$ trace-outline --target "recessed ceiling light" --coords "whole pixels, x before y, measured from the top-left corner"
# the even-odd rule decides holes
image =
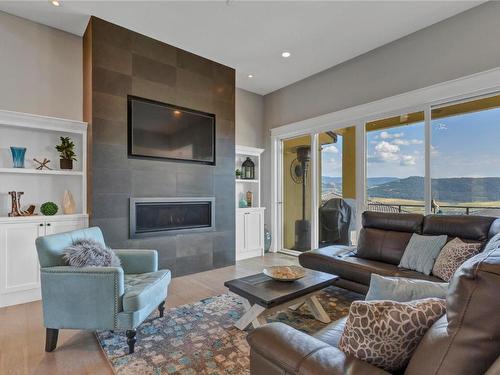
[[[253,78],[254,76],[252,74],[248,74],[247,78],[248,77],[249,78]]]
[[[60,6],[60,2],[57,0],[52,0],[51,3],[53,5],[57,7]]]
[[[287,58],[291,56],[291,53],[287,51],[283,52],[281,53],[283,54],[281,54],[283,58]]]

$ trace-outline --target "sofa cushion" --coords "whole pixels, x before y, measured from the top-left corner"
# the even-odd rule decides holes
[[[404,303],[389,301],[354,301],[351,305],[344,331],[339,342],[339,349],[348,354],[391,372],[403,369],[410,359],[413,352],[426,332],[446,311],[446,303],[445,299],[429,298]]]
[[[314,337],[332,346],[337,347],[341,337],[344,330],[347,317],[344,317],[329,324],[325,327],[315,333],[313,336]]]
[[[124,276],[125,290],[122,299],[122,305],[123,311],[137,311],[157,301],[158,295],[166,295],[167,288],[171,279],[171,274],[169,270],[160,270],[155,272],[139,274],[128,274]]]
[[[489,237],[489,230],[496,218],[492,217],[466,215],[429,215],[424,218],[423,227],[423,234],[428,235],[446,235],[451,238],[458,237],[465,240],[480,241],[486,241]]]
[[[496,298],[500,285],[500,234],[497,234],[487,245],[483,252],[466,261],[455,273],[450,283],[447,299],[447,322],[443,318],[430,329],[415,352],[406,371],[405,375],[435,374],[437,375],[454,374],[483,375],[500,354],[500,320],[497,315],[500,310],[500,298]]]
[[[448,287],[448,283],[434,282],[426,280],[419,280],[410,278],[394,277],[385,277],[375,274],[371,275],[370,287],[365,299],[366,300],[389,300],[401,302],[406,302],[426,298],[446,298]]]
[[[392,213],[385,213],[369,211],[365,211],[362,215],[362,226],[365,228],[373,228],[385,230],[412,233],[422,233],[422,227],[424,216],[420,214]]]
[[[395,265],[361,258],[352,254],[346,254],[334,255],[331,250],[320,249],[304,253],[299,256],[299,263],[304,267],[333,274],[338,276],[342,279],[369,286],[371,274],[374,273],[384,276],[392,276],[414,278],[439,282],[443,281],[435,276],[428,276],[418,272],[399,268]]]
[[[360,232],[357,251],[358,256],[362,258],[398,265],[406,247],[413,233],[421,233],[423,220],[423,216],[418,214],[395,214],[366,211],[362,216],[362,221],[363,227]]]
[[[447,235],[433,236],[424,236],[416,234],[413,234],[406,248],[402,258],[399,264],[399,267],[417,271],[425,274],[426,275],[430,275],[435,261],[444,245],[446,244],[447,239]]]
[[[481,242],[472,242],[468,243],[464,242],[457,237],[446,244],[441,251],[435,262],[432,272],[434,275],[446,281],[450,280],[457,269],[468,259],[481,252],[482,244]]]
[[[346,256],[330,257],[321,253],[322,252],[316,250],[308,253],[301,254],[299,261],[302,266],[316,270],[333,274],[345,279],[366,285],[369,285],[371,272],[374,272],[383,275],[391,276],[396,274],[398,270],[397,266],[390,264],[360,258],[356,256]]]

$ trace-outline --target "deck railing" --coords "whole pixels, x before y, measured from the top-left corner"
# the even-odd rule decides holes
[[[416,211],[411,209],[421,208],[423,212],[425,205],[413,204],[391,204],[376,202],[373,201],[368,203],[368,210],[372,211],[381,212],[407,213]],[[432,207],[432,213],[441,213],[444,211],[451,211],[467,215],[473,215],[479,211],[492,210],[497,210],[500,212],[500,206],[486,206],[488,207],[480,206],[452,205],[441,205]]]

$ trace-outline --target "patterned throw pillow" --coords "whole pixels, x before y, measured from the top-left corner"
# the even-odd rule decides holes
[[[339,349],[348,355],[352,355],[362,360],[391,372],[397,371],[405,368],[418,344],[426,332],[446,311],[446,300],[435,298],[428,298],[409,302],[379,301],[354,301],[351,306],[344,330],[339,343]]]
[[[468,259],[480,253],[481,251],[482,244],[479,242],[468,243],[464,242],[458,238],[455,238],[446,244],[441,251],[433,267],[432,274],[448,282],[453,276],[456,270]]]

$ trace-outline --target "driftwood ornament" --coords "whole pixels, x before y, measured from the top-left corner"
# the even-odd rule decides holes
[[[20,204],[21,197],[24,193],[25,192],[20,192],[12,191],[7,193],[11,196],[11,212],[7,215],[10,217],[27,216],[31,216],[35,215],[34,213],[35,209],[35,205],[30,205],[27,210],[21,210],[21,202]]]
[[[45,158],[41,162],[36,159],[33,159],[33,161],[39,164],[36,168],[38,170],[43,170],[45,167],[47,170],[51,170],[53,169],[48,166],[48,163],[50,163],[50,160]]]

